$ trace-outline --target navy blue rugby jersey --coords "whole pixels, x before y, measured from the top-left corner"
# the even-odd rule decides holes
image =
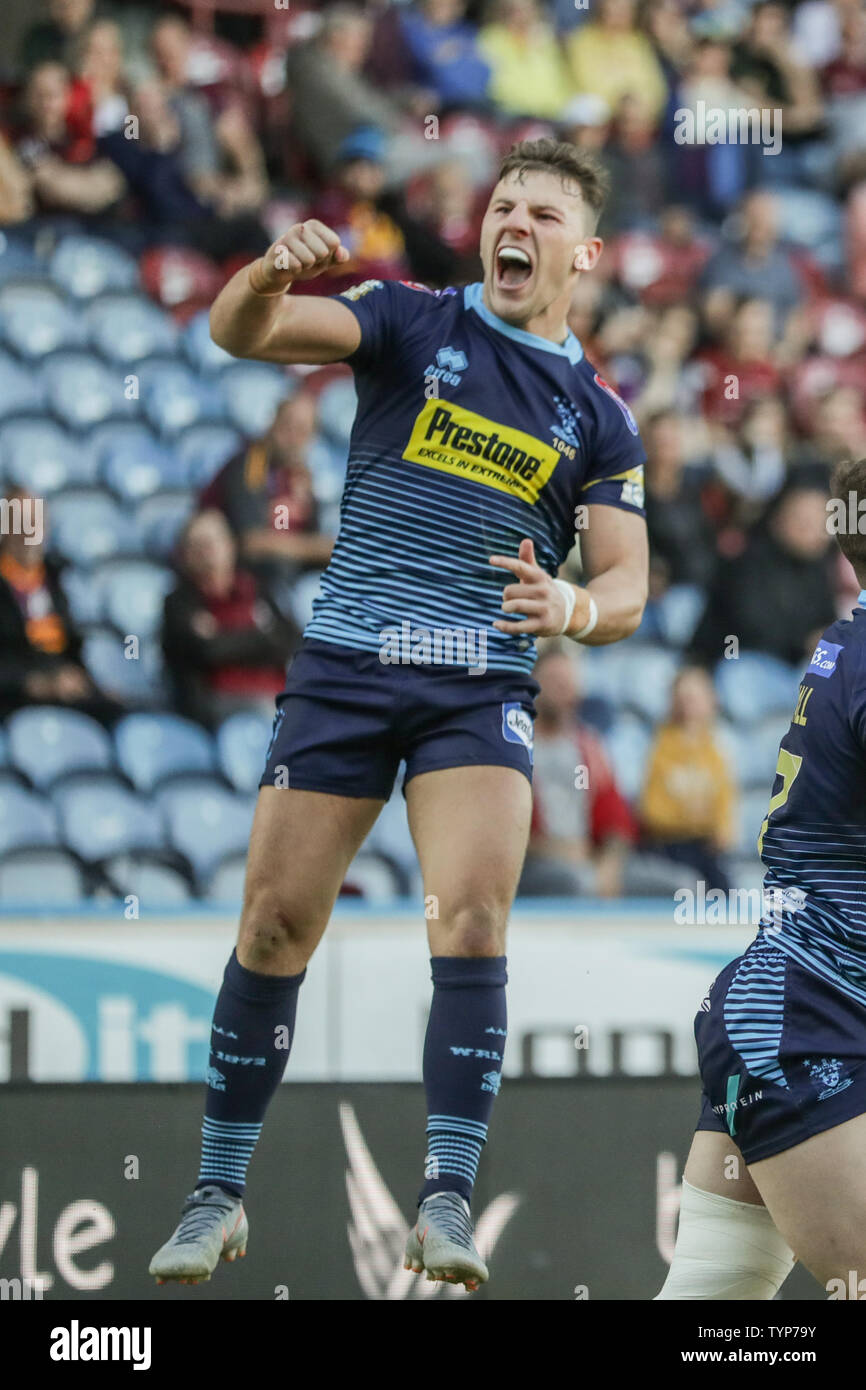
[[[643,515],[645,455],[632,412],[585,358],[580,343],[571,333],[562,346],[506,324],[483,305],[481,284],[435,293],[407,283],[370,280],[335,296],[354,311],[361,326],[361,346],[346,359],[354,372],[358,403],[351,439],[338,535],[305,636],[357,648],[382,651],[383,633],[486,632],[486,667],[491,670],[531,672],[536,646],[529,636],[503,634],[490,625],[501,613],[501,591],[511,580],[508,572],[488,564],[491,554],[516,555],[522,538],[532,538],[538,563],[553,576],[574,544],[577,507],[600,503]]]
[[[759,839],[759,849],[766,869],[763,932],[770,942],[860,1003],[866,1005],[866,606],[864,590],[852,618],[836,621],[823,635],[800,685],[792,722],[781,743],[772,794]]]

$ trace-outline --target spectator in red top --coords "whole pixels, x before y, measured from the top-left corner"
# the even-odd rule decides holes
[[[224,514],[237,542],[243,562],[258,574],[276,595],[304,569],[324,567],[330,558],[334,540],[319,530],[319,516],[307,459],[316,428],[316,402],[310,392],[299,391],[282,403],[267,434],[225,464],[204,491],[199,502],[202,510],[217,508]]]
[[[773,308],[769,301],[755,298],[744,301],[735,312],[723,347],[704,353],[705,383],[702,408],[709,419],[728,425],[736,425],[741,421],[747,405],[754,397],[772,395],[781,389],[782,379],[774,358],[776,348]]]
[[[26,125],[16,144],[16,152],[21,162],[30,172],[38,211],[99,214],[116,204],[125,191],[124,179],[118,169],[108,160],[97,158],[92,128],[89,92],[83,83],[74,85],[66,69],[58,63],[50,62],[39,65],[31,74],[25,92]]]
[[[620,792],[600,740],[579,719],[580,692],[576,651],[553,642],[541,652],[534,671],[541,687],[536,703],[533,785],[533,812],[529,848],[519,890],[523,896],[555,896],[579,893],[616,898],[624,892],[624,871],[629,849],[635,838],[635,825],[629,806]]]
[[[235,543],[224,515],[212,510],[195,515],[184,529],[180,545],[180,584],[165,600],[163,642],[167,663],[176,683],[179,707],[186,715],[212,727],[235,711],[260,709],[271,715],[276,695],[284,688],[286,663],[300,641],[299,631],[260,590],[253,574],[237,567]]]

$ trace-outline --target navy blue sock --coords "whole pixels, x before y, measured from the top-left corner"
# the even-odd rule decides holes
[[[428,1111],[425,1180],[418,1203],[437,1192],[454,1190],[469,1202],[494,1099],[499,1090],[507,1024],[505,989],[507,980],[505,956],[493,958],[432,957],[431,962],[434,991],[424,1046],[423,1069]]]
[[[215,1184],[241,1197],[244,1191],[247,1167],[260,1133],[266,1109],[283,1076],[294,1032],[298,991],[306,972],[287,977],[259,974],[243,967],[233,951],[225,970],[214,1012],[207,1079],[208,1089],[202,1132],[202,1155],[197,1187]]]

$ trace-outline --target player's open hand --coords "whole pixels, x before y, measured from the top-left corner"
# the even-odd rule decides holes
[[[346,263],[350,258],[350,252],[342,245],[338,233],[316,220],[310,220],[292,227],[271,246],[255,267],[256,288],[263,292],[285,290],[295,281],[313,279],[330,267]]]
[[[504,612],[524,614],[524,618],[519,621],[495,620],[492,625],[500,631],[511,634],[531,634],[535,636],[550,636],[559,634],[562,630],[566,615],[566,599],[549,574],[536,563],[533,540],[525,539],[520,542],[518,557],[492,555],[489,561],[492,565],[509,570],[515,575],[517,582],[508,584],[503,591],[501,608]]]

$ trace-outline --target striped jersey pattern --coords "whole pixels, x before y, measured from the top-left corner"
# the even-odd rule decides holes
[[[729,985],[724,1004],[724,1022],[731,1044],[743,1059],[750,1074],[787,1088],[787,1081],[778,1060],[784,1022],[786,955],[781,951],[768,946],[759,941],[743,956]]]
[[[369,281],[338,296],[359,318],[362,344],[347,360],[354,370],[358,405],[351,438],[337,540],[304,636],[381,654],[384,641],[414,643],[433,633],[432,660],[458,666],[478,665],[480,644],[486,669],[530,673],[536,656],[531,638],[500,633],[491,625],[501,613],[502,590],[514,578],[489,564],[491,554],[516,556],[522,539],[533,540],[537,562],[554,576],[585,521],[576,509],[589,504],[611,505],[643,515],[643,449],[630,410],[587,361],[572,333],[560,346],[504,323],[485,308],[480,285],[436,293],[398,282]]]
[[[765,870],[761,937],[858,1003],[866,1005],[866,607],[866,590],[851,618],[837,621],[823,634],[801,683],[792,723],[782,740],[770,805],[759,842]]]

